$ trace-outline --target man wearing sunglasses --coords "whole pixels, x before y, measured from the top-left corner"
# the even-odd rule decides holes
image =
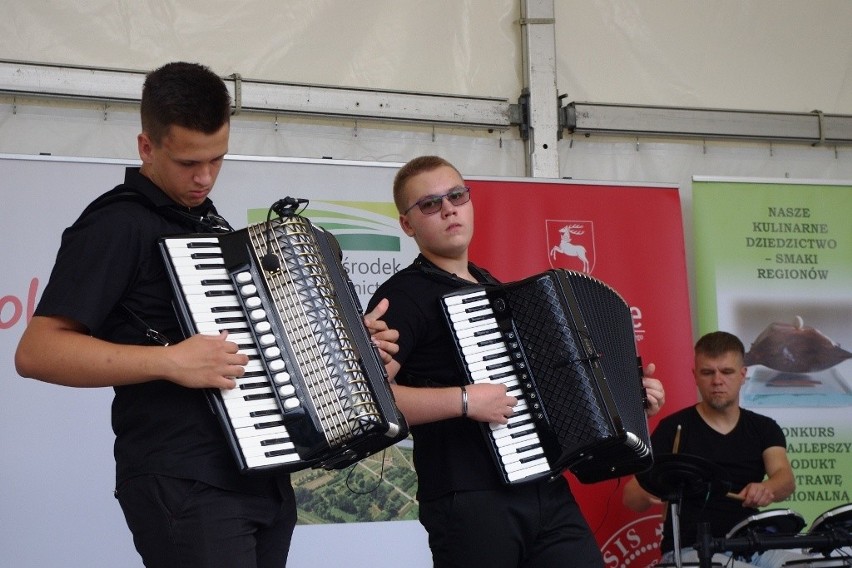
[[[296,504],[288,474],[242,475],[229,451],[222,429],[210,410],[203,389],[233,389],[249,358],[223,333],[217,336],[197,334],[184,340],[172,303],[172,293],[165,267],[156,249],[160,236],[230,230],[208,199],[228,150],[231,101],[224,81],[202,65],[180,62],[168,64],[148,74],[142,91],[141,112],[142,131],[137,138],[142,167],[126,169],[125,183],[97,199],[64,234],[50,279],[15,354],[16,369],[23,376],[72,387],[114,387],[112,422],[115,433],[116,495],[138,550],[147,568],[285,567],[296,518]],[[364,319],[386,363],[395,349],[395,333],[379,319],[386,303]]]
[[[500,568],[603,567],[600,550],[564,478],[503,486],[480,427],[481,422],[506,424],[518,400],[502,385],[490,383],[467,385],[457,365],[454,342],[444,322],[440,300],[445,293],[476,283],[497,283],[487,271],[468,261],[468,248],[474,232],[474,206],[462,176],[452,164],[438,156],[423,156],[406,163],[395,176],[393,194],[403,232],[414,239],[421,253],[411,265],[393,276],[379,288],[368,306],[376,306],[384,297],[391,301],[385,319],[390,327],[399,331],[399,349],[388,367],[397,403],[409,423],[414,439],[414,458],[418,479],[419,519],[427,530],[435,568]],[[658,379],[645,377],[650,413],[658,412],[665,394]]]

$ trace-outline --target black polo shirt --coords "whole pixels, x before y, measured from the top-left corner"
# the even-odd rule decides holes
[[[412,265],[398,272],[378,288],[368,307],[369,312],[381,298],[389,298],[389,307],[384,319],[390,328],[399,330],[399,350],[394,358],[402,366],[395,379],[398,384],[406,386],[460,386],[467,383],[457,357],[453,340],[443,315],[440,300],[442,295],[472,284],[440,270],[421,255]],[[503,487],[495,462],[479,423],[466,418],[455,418],[410,427],[414,442],[414,462],[418,477],[418,498],[422,501],[433,499],[454,491],[498,489]],[[496,282],[487,272],[471,264],[470,272],[482,281]]]
[[[38,316],[61,316],[82,323],[94,337],[121,344],[151,344],[138,322],[134,322],[122,305],[126,306],[149,326],[176,342],[183,338],[172,304],[172,291],[157,245],[159,237],[197,232],[197,225],[165,213],[169,207],[199,216],[215,210],[209,198],[199,207],[188,209],[175,203],[136,168],[127,168],[123,189],[140,193],[148,199],[114,199],[85,213],[64,232],[55,265],[35,312]],[[241,475],[228,448],[220,425],[211,410],[202,390],[184,388],[165,379],[140,384],[116,387],[112,408],[112,424],[116,439],[114,449],[116,464],[117,486],[127,479],[142,474],[158,474],[202,481],[222,488],[257,493],[267,491],[269,479]]]

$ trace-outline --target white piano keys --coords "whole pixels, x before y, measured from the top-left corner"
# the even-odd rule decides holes
[[[209,268],[197,269],[195,272],[185,271],[177,276],[182,284],[194,284],[199,285],[205,282],[216,282],[214,281],[230,282],[230,278],[228,272],[223,266],[218,264]]]
[[[447,316],[469,377],[475,383],[505,384],[509,395],[517,397],[519,401],[507,424],[489,423],[490,435],[497,459],[501,464],[506,478],[511,483],[551,471],[522,389],[510,351],[484,290],[478,290],[472,293],[453,295],[443,299]]]
[[[448,306],[455,306],[473,301],[477,298],[486,298],[485,290],[477,290],[470,293],[464,294],[458,294],[444,299],[444,304]]]
[[[459,337],[458,345],[466,350],[470,348],[486,345],[496,342],[503,342],[502,335],[496,328],[488,328],[465,336],[466,337]]]
[[[534,429],[534,424],[528,413],[518,413],[509,418],[507,424],[493,423],[488,423],[492,433],[492,437],[495,439],[506,436],[511,436],[520,432]]]
[[[191,297],[196,296],[200,296],[207,297],[210,293],[223,292],[233,293],[234,287],[230,284],[217,284],[211,285],[191,284],[186,286],[182,286],[182,290],[185,296]]]
[[[213,329],[217,323],[228,319],[230,324],[242,323],[245,328],[246,320],[242,317],[242,312],[238,311],[214,311],[210,309],[198,308],[190,310],[194,321],[200,324],[205,323],[213,324]],[[216,307],[221,309],[228,307],[220,304]]]
[[[283,418],[276,402],[272,398],[248,401],[244,401],[239,404],[234,400],[226,408],[230,419],[236,422],[242,419],[251,420],[253,424],[276,420],[280,420]]]
[[[228,339],[240,345],[239,352],[251,357],[245,368],[246,375],[237,379],[237,387],[233,389],[220,389],[219,395],[237,444],[247,467],[253,468],[299,461],[299,456],[283,423],[283,415],[274,397],[272,388],[285,389],[291,396],[283,402],[289,408],[296,408],[299,403],[292,387],[286,379],[286,373],[277,373],[279,386],[274,386],[258,358],[265,355],[278,360],[281,354],[268,346],[258,346],[248,331],[248,325],[264,326],[263,314],[256,313],[251,325],[236,294],[257,294],[254,285],[246,284],[237,291],[222,260],[217,238],[197,238],[175,238],[166,241],[171,263],[181,287],[185,302],[197,333],[218,335],[223,331],[229,331]],[[255,296],[244,299],[249,308],[260,308],[261,301]],[[249,281],[243,272],[237,280],[244,282]]]
[[[193,255],[174,258],[172,263],[177,269],[185,272],[188,271],[196,270],[202,275],[206,275],[208,270],[213,271],[223,267],[224,263],[221,256],[208,256],[209,253],[193,253]]]
[[[538,459],[544,457],[543,449],[539,446],[527,446],[527,449],[516,448],[514,451],[508,451],[500,456],[502,461],[505,465],[518,463],[520,468],[522,468],[524,463],[529,463]]]
[[[475,322],[471,322],[467,320],[452,323],[455,336],[460,339],[465,339],[494,330],[498,329],[492,316],[491,318],[482,319]]]
[[[189,236],[168,238],[167,244],[171,250],[172,248],[176,249],[191,248],[195,245],[212,245],[219,249],[219,244],[218,237],[214,236],[193,235]]]
[[[475,358],[469,363],[468,367],[471,373],[479,371],[491,371],[495,369],[502,368],[507,364],[511,362],[511,358],[507,355],[505,355],[506,351],[499,351],[496,357],[491,358],[481,357]]]
[[[550,470],[550,466],[545,457],[528,463],[519,463],[517,467],[506,467],[507,479],[511,482],[520,481],[528,477],[544,473],[548,473]]]
[[[241,428],[246,431],[238,438],[240,448],[249,467],[256,467],[273,464],[294,462],[300,459],[285,427],[281,426],[276,428],[270,428],[265,431],[252,428]],[[249,435],[253,432],[262,432],[262,435]]]
[[[193,313],[215,312],[216,310],[229,309],[241,311],[241,304],[235,295],[223,295],[210,297],[204,294],[200,294],[191,298],[192,304],[189,306]]]
[[[238,386],[233,389],[222,389],[222,397],[224,401],[241,399],[242,400],[250,400],[259,398],[264,395],[270,398],[274,396],[271,388],[269,387],[245,389],[240,388],[239,383]]]

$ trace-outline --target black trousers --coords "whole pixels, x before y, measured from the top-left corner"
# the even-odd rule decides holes
[[[420,502],[420,521],[427,530],[435,568],[600,568],[604,566],[600,549],[565,480],[559,478],[552,481],[527,484],[490,491],[473,491],[457,492],[435,500]]]
[[[223,490],[198,481],[151,475],[134,477],[122,484],[116,494],[132,534],[135,546],[147,568],[285,568],[296,519],[296,506],[292,488],[288,483],[270,484],[268,494],[261,496]]]

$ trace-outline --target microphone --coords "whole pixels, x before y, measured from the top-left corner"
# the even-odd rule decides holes
[[[309,203],[308,199],[288,197],[289,196],[275,202],[271,207],[271,210],[281,217],[288,217],[293,215],[299,207],[300,205]]]
[[[264,270],[271,273],[275,273],[279,271],[281,267],[280,264],[280,260],[278,256],[270,252],[269,252],[261,258],[261,265]]]
[[[289,196],[274,202],[268,211],[267,220],[268,225],[270,222],[272,212],[276,213],[280,217],[289,217],[295,214],[300,205],[308,204],[309,200],[301,198],[294,198]],[[261,259],[261,267],[266,271],[273,274],[281,270],[281,262],[279,257],[273,253],[271,244],[273,231],[269,225],[266,232],[266,253]]]

